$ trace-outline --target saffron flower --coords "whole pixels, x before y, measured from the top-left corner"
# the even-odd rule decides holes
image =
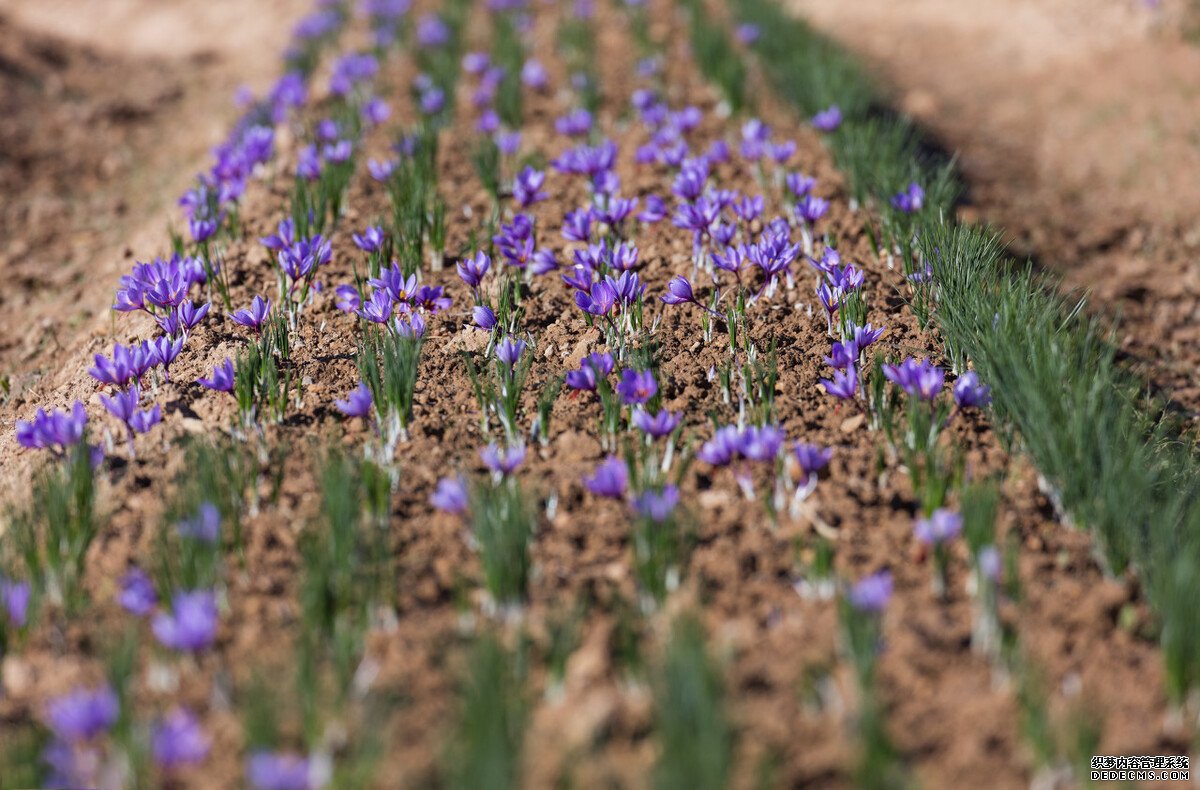
[[[981,408],[991,403],[990,387],[981,383],[977,373],[973,371],[966,371],[955,383],[952,391],[955,402],[959,408]]]
[[[649,490],[645,491],[634,500],[634,508],[642,516],[656,523],[665,522],[672,514],[679,501],[679,489],[673,485],[666,485],[661,491]]]
[[[941,368],[931,364],[926,358],[918,361],[910,357],[898,365],[888,363],[882,366],[885,377],[909,395],[927,401],[933,401],[942,389],[945,373]]]
[[[490,258],[484,251],[477,251],[474,256],[459,261],[456,268],[459,276],[465,283],[473,289],[477,289],[490,268],[492,263]]]
[[[620,381],[617,386],[617,391],[626,405],[645,404],[658,393],[658,386],[651,370],[636,371],[631,369],[625,369],[622,373]]]
[[[796,205],[795,209],[797,217],[807,224],[811,225],[824,216],[830,206],[826,200],[814,196],[810,193],[803,196]]]
[[[853,341],[860,352],[880,339],[886,330],[885,327],[874,328],[870,322],[861,327],[856,326],[852,324],[849,328]]]
[[[587,292],[580,290],[575,292],[575,301],[578,307],[587,313],[596,316],[606,316],[611,311],[617,300],[618,296],[616,289],[605,279],[591,284],[591,288]]]
[[[628,484],[628,470],[624,461],[616,456],[610,455],[596,469],[593,475],[584,479],[584,485],[592,493],[598,496],[619,499],[624,497]]]
[[[542,190],[545,179],[545,173],[527,166],[516,176],[513,187],[513,196],[520,208],[524,209],[548,198],[548,193]]]
[[[120,590],[117,597],[118,603],[127,611],[139,617],[149,614],[157,604],[158,600],[155,588],[151,580],[140,568],[134,567],[129,570],[121,579],[119,583]]]
[[[821,379],[820,383],[830,395],[843,400],[851,400],[855,398],[858,384],[857,375],[854,367],[850,366],[845,371],[835,370],[831,379]]]
[[[179,522],[176,528],[179,535],[184,538],[210,544],[216,544],[220,536],[221,515],[219,510],[212,502],[204,502],[199,507],[195,515]]]
[[[671,305],[690,303],[695,303],[696,299],[690,282],[685,276],[676,276],[671,279],[668,284],[667,293],[662,295],[660,299],[663,303]]]
[[[715,467],[727,466],[737,458],[741,447],[741,434],[737,426],[725,426],[717,430],[712,439],[708,440],[695,454],[698,459]]]
[[[889,571],[883,570],[865,577],[853,585],[847,593],[847,598],[851,606],[858,611],[867,614],[878,615],[883,613],[889,602],[893,592],[893,580]]]
[[[381,227],[377,226],[368,226],[362,234],[352,233],[352,239],[355,245],[361,250],[367,253],[371,253],[378,252],[382,247],[386,239]]]
[[[507,336],[496,345],[495,353],[497,358],[501,363],[510,368],[517,364],[527,347],[526,341]]]
[[[48,725],[59,739],[71,743],[86,741],[110,729],[116,722],[119,716],[119,701],[114,691],[107,685],[93,690],[78,689],[50,701],[47,709]]]
[[[487,306],[476,306],[473,310],[473,320],[476,327],[488,331],[492,330],[497,324],[497,318],[493,310]]]
[[[372,395],[370,390],[365,383],[360,381],[357,387],[343,400],[336,400],[333,405],[346,416],[366,418],[370,415],[373,403]]]
[[[830,356],[824,357],[824,361],[831,367],[835,369],[843,369],[855,365],[858,359],[858,348],[854,340],[843,342],[834,342],[832,348]]]
[[[161,767],[168,770],[176,767],[202,762],[208,755],[211,743],[195,716],[183,708],[175,708],[154,728],[151,738],[151,749],[156,763]]]
[[[496,443],[494,441],[479,451],[480,458],[489,469],[496,475],[510,475],[523,463],[526,453],[524,445],[512,445],[502,450]]]
[[[308,758],[294,753],[258,751],[248,757],[246,763],[246,776],[248,784],[255,790],[313,790],[317,785],[310,781],[311,768]]]
[[[152,623],[152,631],[160,643],[169,648],[182,652],[199,652],[208,648],[214,642],[218,621],[218,612],[215,594],[209,590],[178,591],[172,598],[172,612],[157,614]]]
[[[612,355],[608,353],[593,353],[584,358],[581,362],[580,369],[567,372],[565,376],[565,385],[574,390],[594,391],[597,387],[598,379],[606,378],[612,371],[615,365]]]
[[[761,427],[755,426],[748,426],[742,430],[738,440],[739,451],[747,460],[760,461],[769,461],[777,457],[786,437],[783,431],[776,426],[766,425]]]
[[[165,380],[169,380],[169,367],[181,353],[185,338],[181,335],[173,339],[169,336],[163,336],[152,341],[148,341],[148,347],[152,358],[155,364],[162,366]]]
[[[370,322],[380,324],[386,323],[391,320],[395,304],[394,296],[385,288],[376,288],[367,302],[362,305],[358,311],[358,315]]]
[[[233,313],[229,314],[232,321],[237,324],[253,330],[257,334],[261,334],[261,330],[269,315],[271,308],[270,299],[264,300],[260,295],[254,295],[250,308],[239,310]]]
[[[825,132],[829,132],[833,131],[839,127],[843,119],[843,115],[838,105],[836,104],[816,113],[811,119],[811,125],[819,131]]]
[[[31,594],[31,587],[28,582],[12,581],[0,574],[0,606],[3,606],[4,612],[8,622],[13,628],[23,628],[27,622],[28,610]]]
[[[210,378],[197,378],[197,383],[206,388],[216,391],[233,392],[235,374],[233,361],[227,358],[215,368]]]
[[[662,410],[652,416],[643,408],[638,407],[632,415],[632,424],[648,435],[654,438],[660,438],[671,434],[680,423],[683,416]]]
[[[963,520],[961,515],[949,509],[943,508],[937,508],[929,518],[921,518],[916,521],[914,528],[914,535],[919,542],[925,545],[941,545],[951,540],[961,532],[963,525]]]
[[[356,286],[347,284],[343,284],[335,287],[335,306],[341,311],[347,313],[357,313],[360,309],[362,305],[360,292]]]
[[[460,475],[453,477],[443,477],[438,481],[435,491],[430,497],[430,504],[437,509],[445,512],[459,514],[466,512],[469,504],[469,499],[465,481]]]
[[[898,210],[904,213],[915,213],[922,209],[924,202],[925,193],[922,187],[918,184],[914,182],[909,184],[907,188],[898,193],[891,198],[891,205]]]
[[[56,408],[48,414],[42,407],[38,409],[32,421],[18,421],[16,427],[16,437],[19,444],[28,449],[49,449],[56,454],[63,454],[68,447],[78,444],[82,439],[88,418],[82,403],[76,399],[69,413]]]
[[[802,471],[806,476],[810,476],[827,466],[832,456],[832,448],[821,448],[813,444],[797,442],[793,448],[794,455]]]

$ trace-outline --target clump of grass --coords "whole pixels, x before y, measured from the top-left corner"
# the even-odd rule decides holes
[[[9,539],[38,598],[45,596],[51,603],[66,607],[68,613],[78,611],[88,601],[82,586],[87,551],[101,526],[96,510],[96,481],[91,458],[92,449],[85,439],[74,446],[63,461],[49,463],[35,474],[30,502],[24,509],[10,511]]]
[[[694,59],[708,80],[718,86],[731,112],[737,113],[747,106],[748,100],[746,84],[747,72],[744,60],[734,47],[728,32],[729,28],[714,21],[703,0],[684,0],[683,5],[688,9],[690,35]]]
[[[478,483],[472,488],[470,510],[471,527],[484,568],[486,587],[496,605],[501,608],[519,603],[525,598],[531,563],[529,549],[534,533],[535,518],[532,503],[527,499],[515,477],[506,476],[496,484],[486,481]]]
[[[656,691],[658,733],[661,749],[655,769],[654,786],[660,790],[715,790],[726,787],[731,776],[734,741],[734,734],[724,711],[723,686],[719,671],[706,652],[704,627],[694,617],[686,616],[674,624]]]
[[[359,344],[357,359],[360,376],[371,392],[372,399],[389,458],[398,440],[407,440],[409,427],[413,414],[413,401],[424,341],[422,336],[414,334],[410,336],[398,332],[382,331],[367,325]]]
[[[301,537],[302,576],[301,591],[300,680],[299,691],[310,733],[315,731],[322,706],[320,666],[327,659],[333,668],[334,698],[340,705],[351,690],[352,680],[362,656],[365,637],[374,607],[393,600],[396,583],[387,528],[390,509],[390,477],[372,461],[352,458],[336,450],[329,450],[321,457],[318,473],[321,497],[320,517]]]
[[[520,787],[521,752],[528,714],[528,704],[516,658],[493,635],[481,636],[471,652],[469,673],[462,693],[462,706],[456,735],[445,757],[448,787],[465,790],[485,787],[497,790]]]
[[[285,418],[289,404],[292,380],[291,371],[287,366],[290,356],[290,341],[287,319],[276,313],[263,327],[258,341],[249,345],[236,359],[233,391],[244,428],[264,419],[278,423]]]

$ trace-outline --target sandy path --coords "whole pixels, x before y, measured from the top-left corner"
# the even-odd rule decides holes
[[[869,60],[896,92],[899,104],[959,154],[972,191],[968,214],[998,224],[1012,237],[1014,249],[1064,273],[1068,284],[1088,288],[1107,309],[1125,318],[1124,348],[1150,364],[1151,378],[1193,413],[1200,405],[1197,365],[1200,353],[1200,141],[1200,48],[1181,35],[1184,8],[1122,0],[917,0],[899,4],[884,0],[788,0],[795,10]]]

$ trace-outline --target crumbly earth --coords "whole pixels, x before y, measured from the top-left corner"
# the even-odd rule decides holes
[[[780,348],[776,416],[790,437],[835,448],[807,514],[772,524],[759,504],[743,499],[729,473],[698,465],[683,479],[683,499],[695,544],[681,586],[659,613],[635,620],[636,639],[648,662],[656,662],[674,613],[697,610],[725,678],[727,704],[738,734],[735,786],[851,786],[856,747],[853,733],[858,704],[832,601],[799,594],[818,531],[832,539],[837,573],[852,580],[884,567],[897,579],[885,621],[878,693],[901,758],[923,786],[1024,787],[1044,775],[1024,734],[1015,682],[971,650],[965,552],[954,553],[946,602],[933,597],[930,563],[911,538],[916,500],[897,458],[878,457],[882,438],[816,386],[829,345],[810,277],[802,273],[795,289],[758,306],[753,336],[764,347],[773,338]],[[625,506],[588,495],[580,481],[605,456],[595,430],[599,405],[564,393],[554,406],[549,443],[532,448],[521,475],[527,486],[558,504],[550,518],[543,512],[533,547],[534,575],[520,622],[497,623],[486,612],[479,564],[458,518],[437,512],[427,503],[438,477],[482,468],[475,449],[486,444],[458,349],[478,347],[480,334],[468,326],[470,295],[451,269],[426,273],[427,282],[447,285],[455,307],[430,322],[411,439],[397,450],[400,483],[390,506],[397,602],[396,620],[371,632],[366,655],[379,668],[370,693],[395,702],[384,733],[380,786],[436,785],[452,729],[465,652],[474,634],[495,630],[532,639],[535,655],[545,654],[551,628],[578,605],[586,612],[561,686],[535,665],[528,687],[533,706],[523,762],[527,786],[645,786],[656,754],[651,679],[621,666],[619,647],[637,599]],[[132,55],[98,50],[76,27],[70,39],[31,34],[18,20],[0,26],[0,62],[43,76],[27,83],[4,74],[4,150],[20,150],[23,158],[0,167],[9,207],[5,211],[0,358],[14,391],[0,404],[0,468],[6,485],[22,490],[33,462],[12,440],[14,423],[40,405],[86,402],[95,423],[107,423],[87,370],[91,354],[151,335],[144,318],[106,314],[118,274],[166,249],[162,214],[212,142],[192,127],[188,144],[171,134],[217,103],[208,94],[237,71],[268,76],[278,47],[181,59],[157,50]],[[359,449],[369,439],[369,427],[344,419],[330,405],[356,384],[355,321],[333,307],[332,286],[351,280],[351,232],[388,215],[387,195],[363,171],[351,187],[349,208],[334,237],[334,260],[320,275],[325,288],[303,314],[294,348],[294,376],[303,382],[302,406],[265,432],[269,445],[286,448],[278,494],[245,519],[248,536],[245,563],[230,557],[217,647],[197,660],[180,660],[159,650],[144,627],[115,603],[116,580],[132,562],[145,562],[180,463],[177,440],[189,433],[211,433],[228,426],[234,417],[231,399],[193,382],[244,345],[245,333],[214,309],[154,398],[164,406],[164,423],[140,441],[137,459],[115,463],[102,484],[102,507],[109,520],[88,556],[87,620],[68,622],[50,612],[18,651],[5,658],[0,676],[0,741],[4,729],[37,720],[46,698],[102,677],[102,647],[108,635],[139,627],[145,642],[134,689],[139,710],[148,717],[179,700],[196,710],[215,738],[206,766],[175,778],[180,787],[234,787],[241,771],[240,707],[256,672],[288,678],[297,620],[298,538],[319,507],[313,462],[324,442]],[[1189,734],[1169,714],[1151,621],[1133,580],[1105,578],[1088,536],[1055,519],[1028,464],[1007,455],[983,415],[966,415],[953,426],[975,479],[991,475],[1003,480],[1000,539],[1016,546],[1023,597],[1004,604],[1030,663],[1045,680],[1042,691],[1057,729],[1082,714],[1099,730],[1098,754],[1180,754]],[[880,353],[936,355],[939,343],[921,330],[901,298],[904,277],[871,253],[862,225],[869,215],[852,209],[819,136],[777,105],[756,80],[758,111],[779,135],[796,139],[793,167],[818,178],[817,193],[833,202],[823,229],[865,270],[871,321],[889,326]],[[725,338],[702,341],[697,313],[654,303],[665,407],[685,414],[686,433],[701,442],[710,435],[709,411],[734,418],[706,373],[725,356]],[[633,67],[628,20],[611,4],[596,4],[598,62],[603,64],[601,125],[621,146],[622,194],[667,196],[668,170],[633,166],[644,131],[625,119],[628,96],[640,84]],[[540,386],[599,347],[566,288],[552,276],[535,280],[523,303],[537,355],[524,407],[530,411]],[[236,305],[275,291],[275,276],[259,239],[285,215],[296,143],[279,141],[282,166],[274,177],[254,183],[246,194],[246,238],[226,250]],[[688,53],[684,24],[666,2],[651,2],[652,35],[664,47],[666,97],[675,106],[694,103],[706,111],[693,140],[701,148],[721,136],[734,141],[736,122],[717,117],[717,95],[701,81]],[[459,119],[439,150],[439,189],[448,204],[451,249],[460,249],[488,211],[488,198],[464,153],[474,136],[465,85],[459,96]],[[637,234],[650,295],[663,291],[672,274],[690,273],[690,239],[667,221]],[[526,93],[524,149],[558,155],[567,145],[553,134],[553,118],[571,108],[569,95]],[[80,105],[101,119],[71,157],[56,161],[41,130],[71,130],[53,84],[74,86]],[[390,63],[381,88],[400,118],[368,138],[368,156],[382,157],[398,123],[415,118],[406,90],[414,65],[406,58]],[[557,229],[564,214],[585,201],[579,181],[553,172],[547,177],[551,199],[534,210],[539,228]],[[552,86],[567,84],[566,66],[554,46],[560,11],[537,3],[534,49],[549,69]],[[729,164],[716,168],[722,186],[758,192],[746,170]],[[487,49],[489,23],[481,9],[468,24],[469,47]],[[294,20],[297,3],[272,3],[272,19]],[[113,148],[147,152],[105,169]],[[36,221],[39,196],[52,195],[53,219]],[[254,19],[281,42],[289,25]],[[563,258],[557,231],[542,231]]]

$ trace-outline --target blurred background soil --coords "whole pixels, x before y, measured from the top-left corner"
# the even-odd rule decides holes
[[[111,285],[137,258],[144,261],[162,252],[168,223],[178,221],[177,198],[207,162],[209,149],[225,134],[235,116],[234,92],[243,83],[261,92],[278,76],[279,58],[291,25],[308,7],[307,0],[117,0],[98,1],[82,14],[77,0],[0,0],[0,241],[0,389],[0,398],[14,397],[55,366],[55,351],[74,348],[81,337],[103,331],[110,323]]]
[[[1091,291],[1094,308],[1122,318],[1121,346],[1194,421],[1200,404],[1200,4],[1193,0],[965,0],[784,0],[797,12],[865,58],[901,108],[932,132],[950,152],[957,152],[970,189],[964,218],[991,222],[1003,230],[1014,252],[1061,274],[1068,285]]]

